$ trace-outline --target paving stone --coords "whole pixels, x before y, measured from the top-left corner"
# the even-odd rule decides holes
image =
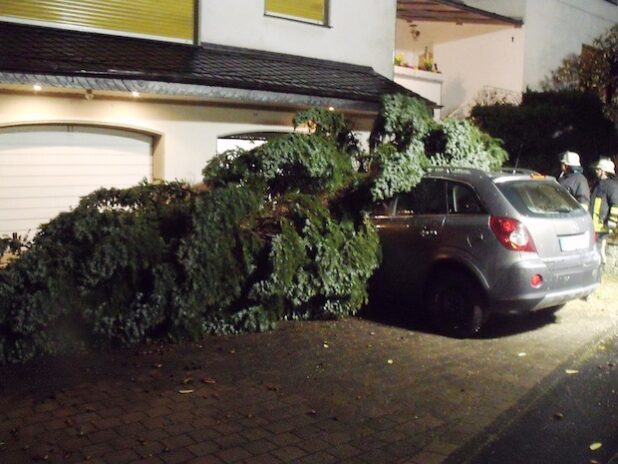
[[[338,458],[332,455],[325,452],[317,452],[317,453],[306,456],[294,462],[294,464],[334,464],[338,462]]]
[[[158,457],[146,457],[148,458],[137,459],[139,460],[130,461],[130,464],[159,464],[164,463],[164,461]],[[90,464],[91,461],[88,461],[88,464]]]
[[[166,438],[161,441],[164,446],[165,447],[171,450],[174,450],[180,448],[185,448],[191,445],[195,444],[195,442],[189,435],[185,434],[181,434]]]
[[[107,409],[103,409],[98,412],[98,415],[103,418],[117,418],[121,417],[125,414],[125,410],[123,408],[117,407]]]
[[[170,436],[170,433],[166,430],[162,428],[150,428],[147,426],[145,426],[144,430],[139,433],[140,438],[147,441],[155,441],[162,440]]]
[[[123,449],[119,450],[116,450],[112,452],[106,454],[102,456],[103,459],[111,463],[117,463],[128,462],[139,458],[139,455],[131,449]]]
[[[230,435],[222,435],[212,440],[223,448],[228,448],[243,445],[247,442],[246,438],[239,434],[234,434]]]
[[[256,456],[252,456],[252,457],[241,462],[244,464],[275,464],[284,462],[277,457],[271,454],[267,453],[265,454]]]
[[[121,414],[120,419],[123,423],[128,424],[138,422],[146,418],[146,414],[144,412],[140,411],[135,411],[137,412],[126,413],[128,414]]]
[[[197,442],[213,440],[217,438],[222,436],[222,434],[212,426],[207,426],[205,427],[193,428],[188,434]],[[242,435],[249,439],[249,437],[246,437],[246,433]]]
[[[189,445],[188,448],[194,455],[199,457],[204,456],[215,453],[221,449],[220,445],[210,441]]]
[[[271,441],[265,439],[253,441],[243,446],[243,448],[250,452],[252,454],[259,455],[264,454],[277,448],[278,446]]]
[[[279,446],[285,446],[294,444],[298,443],[303,440],[296,435],[291,433],[285,433],[274,436],[271,440]]]
[[[272,432],[266,430],[260,427],[253,427],[243,431],[240,434],[248,440],[258,440],[264,438],[269,438],[273,436]]]
[[[277,457],[281,460],[285,462],[289,462],[300,458],[306,455],[306,452],[299,448],[294,446],[288,446],[279,448],[270,453]]]
[[[296,445],[309,453],[312,453],[326,449],[331,447],[330,443],[323,440],[316,438],[312,438],[314,439],[303,440]]]
[[[225,463],[234,463],[251,457],[251,453],[243,448],[239,447],[232,447],[234,448],[229,448],[219,452],[215,455]]]
[[[396,456],[401,457],[409,457],[417,454],[422,448],[416,444],[411,439],[405,439],[388,445],[389,452]]]
[[[140,457],[145,458],[156,456],[163,453],[165,447],[162,443],[158,442],[143,442],[138,441],[138,445],[133,448],[134,450]]]
[[[441,464],[446,460],[446,456],[439,454],[426,451],[422,451],[411,458],[411,462],[415,464]]]
[[[285,432],[289,432],[295,428],[294,425],[286,421],[279,421],[277,422],[272,422],[266,425],[265,429],[274,434],[280,434]]]
[[[183,463],[195,457],[191,452],[187,449],[180,448],[172,451],[162,453],[158,456],[167,464],[176,464]]]
[[[82,452],[87,456],[91,456],[95,457],[98,456],[103,456],[104,454],[108,454],[115,451],[109,443],[99,443],[92,445],[83,447]]]

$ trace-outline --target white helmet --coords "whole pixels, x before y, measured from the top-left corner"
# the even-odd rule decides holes
[[[600,158],[598,162],[596,163],[595,168],[601,169],[602,170],[607,173],[614,174],[615,174],[615,166],[613,162],[609,159],[607,158]]]
[[[581,166],[580,162],[580,158],[578,154],[574,152],[569,151],[565,151],[561,156],[560,162],[566,165],[571,166],[579,167]]]

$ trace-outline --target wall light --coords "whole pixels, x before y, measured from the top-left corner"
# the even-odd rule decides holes
[[[94,94],[92,89],[86,89],[85,92],[85,96],[86,100],[92,100],[94,98]]]
[[[140,96],[140,93],[138,91],[134,90],[132,92],[131,90],[131,95],[136,98]]]
[[[36,92],[38,92],[42,90],[42,86],[38,83],[35,83],[33,86],[33,90]]]
[[[329,106],[328,109],[329,111],[333,111],[336,109],[332,106]]]

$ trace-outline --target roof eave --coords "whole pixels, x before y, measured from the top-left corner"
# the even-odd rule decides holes
[[[414,4],[415,0],[398,0],[398,7],[397,16],[402,19],[409,21],[453,22],[459,24],[467,23],[474,24],[497,25],[505,25],[518,28],[523,26],[523,20],[518,18],[509,17],[467,5],[459,1],[453,0],[429,0],[434,4],[441,4],[461,13],[461,15],[452,13],[438,15],[434,13],[424,13],[420,7],[416,12],[409,8],[404,8],[408,4]]]
[[[44,87],[79,90],[89,89],[94,91],[115,92],[130,92],[135,91],[145,95],[155,95],[161,97],[193,99],[197,101],[228,101],[232,103],[241,103],[290,107],[307,107],[314,106],[327,107],[332,106],[341,110],[357,111],[377,113],[381,107],[378,102],[366,100],[357,100],[334,97],[309,95],[287,92],[277,92],[262,90],[234,88],[217,86],[122,78],[100,78],[88,76],[78,76],[9,72],[0,72],[0,85],[22,86],[38,84]]]

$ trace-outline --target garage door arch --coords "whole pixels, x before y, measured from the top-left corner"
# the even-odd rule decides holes
[[[47,221],[62,211],[67,211],[76,205],[81,197],[100,187],[113,187],[124,188],[135,184],[143,179],[153,180],[153,149],[158,139],[157,135],[133,129],[100,125],[65,123],[29,123],[0,127],[0,236],[16,233],[32,237],[39,225]]]

